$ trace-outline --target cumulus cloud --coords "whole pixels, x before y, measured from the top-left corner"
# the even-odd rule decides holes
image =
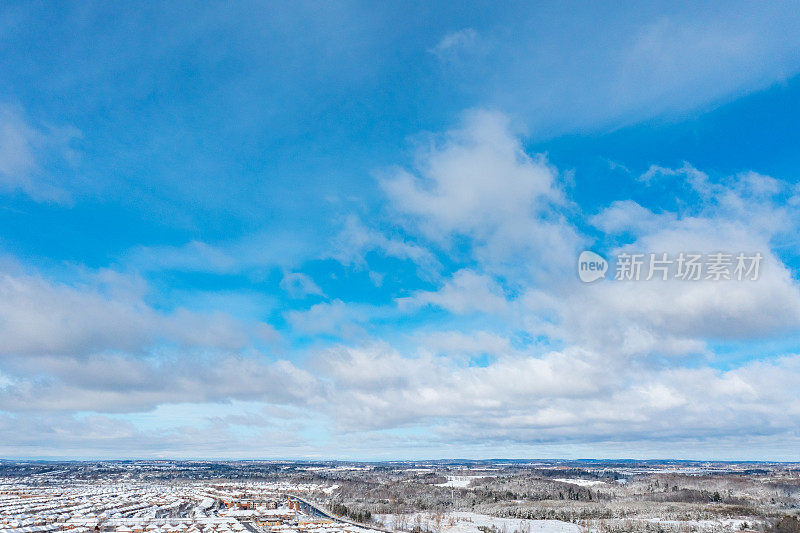
[[[627,233],[632,239],[623,246],[610,251],[611,258],[623,252],[661,255],[665,253],[674,260],[680,253],[703,253],[726,252],[734,257],[739,253],[763,255],[758,280],[719,282],[711,280],[687,281],[675,279],[675,264],[671,266],[668,281],[613,282],[584,285],[577,283],[555,303],[564,319],[562,332],[568,340],[623,355],[643,355],[657,351],[663,354],[683,354],[703,351],[707,341],[768,338],[797,331],[800,327],[800,291],[790,271],[773,250],[774,243],[799,226],[796,217],[786,206],[786,198],[792,191],[786,183],[753,173],[745,173],[713,181],[704,173],[686,165],[678,170],[659,169],[658,174],[684,178],[691,191],[699,193],[705,200],[693,203],[681,213],[665,211],[657,214],[633,202],[617,202],[590,219],[598,228],[612,235]],[[532,292],[531,306],[543,305],[540,292]]]
[[[509,117],[484,110],[467,113],[462,128],[448,132],[443,142],[420,151],[418,164],[421,177],[402,171],[383,181],[383,187],[398,209],[420,218],[419,225],[425,234],[437,238],[456,233],[475,234],[486,238],[509,220],[525,220],[551,202],[560,200],[560,195],[555,188],[555,171],[541,158],[532,158],[525,153],[519,139],[511,131]]]
[[[599,377],[608,370],[592,368],[580,355],[553,353],[540,357],[506,357],[487,367],[466,366],[447,357],[440,357],[424,352],[414,356],[404,356],[384,343],[353,348],[342,347],[324,352],[318,357],[316,365],[332,383],[337,395],[330,400],[341,406],[337,411],[342,414],[336,419],[347,429],[389,428],[398,425],[418,424],[451,417],[464,420],[472,416],[477,421],[483,416],[507,416],[516,408],[532,409],[536,402],[545,402],[561,396],[579,397],[602,389],[607,380]]]
[[[520,139],[512,129],[510,119],[503,114],[481,110],[467,113],[460,128],[448,131],[440,141],[418,151],[416,173],[400,169],[380,182],[394,207],[410,226],[432,241],[453,250],[450,238],[459,237],[470,239],[475,257],[489,268],[511,268],[532,271],[537,275],[563,267],[582,242],[572,226],[567,223],[560,209],[567,203],[558,173],[542,156],[530,156],[524,150]]]
[[[472,444],[480,434],[480,441],[523,444],[645,440],[660,439],[671,442],[695,439],[720,438],[743,432],[750,434],[790,435],[799,412],[794,404],[790,384],[799,377],[798,359],[795,355],[767,362],[753,362],[727,372],[708,368],[650,369],[611,364],[598,354],[577,350],[550,353],[539,357],[509,356],[488,367],[473,367],[456,364],[451,359],[424,355],[405,357],[385,345],[335,349],[323,354],[317,364],[331,380],[337,393],[330,401],[343,431],[354,432],[422,425],[432,428],[432,442],[439,438],[451,444]]]
[[[538,250],[512,229],[558,226],[563,249],[572,249],[585,238],[558,211],[567,205],[558,173],[543,162],[519,155],[520,145],[505,123],[489,114],[420,153],[416,175],[400,170],[382,184],[411,231],[472,266],[453,271],[435,291],[419,291],[397,302],[405,310],[431,304],[457,315],[470,312],[509,317],[509,329],[519,328],[532,337],[565,343],[566,348],[546,352],[534,344],[518,346],[504,333],[494,332],[482,340],[496,357],[486,366],[470,366],[468,354],[479,341],[466,335],[419,336],[417,347],[403,353],[385,344],[336,349],[322,355],[318,363],[335,391],[341,429],[355,432],[421,425],[446,442],[474,443],[476,433],[485,441],[512,443],[640,442],[655,439],[674,442],[730,438],[749,427],[759,434],[788,435],[797,419],[797,409],[788,406],[791,380],[796,379],[796,355],[747,363],[725,371],[706,365],[686,367],[653,356],[713,356],[710,344],[774,338],[800,330],[800,292],[788,268],[773,250],[774,242],[798,226],[790,207],[795,190],[786,183],[750,171],[717,179],[687,164],[679,168],[652,167],[641,182],[654,186],[663,178],[675,180],[680,201],[650,208],[626,199],[615,202],[587,220],[613,242],[624,242],[609,250],[610,257],[622,252],[665,252],[674,257],[681,251],[762,253],[764,257],[759,280],[735,282],[660,280],[635,282],[607,281],[589,285],[580,283],[574,273],[577,253],[571,254],[547,284],[532,276],[501,276],[497,256],[486,252],[494,244],[515,252],[514,261],[536,263]]]

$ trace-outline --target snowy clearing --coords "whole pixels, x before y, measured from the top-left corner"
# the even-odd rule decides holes
[[[441,520],[438,528],[436,522],[436,515],[429,513],[419,513],[408,515],[375,515],[376,520],[393,529],[410,529],[418,525],[424,530],[445,533],[482,533],[478,527],[494,527],[501,532],[513,533],[515,531],[523,531],[527,533],[584,533],[585,529],[575,524],[554,520],[535,520],[503,518],[468,512],[453,512],[441,515]]]
[[[447,480],[445,483],[437,484],[437,486],[447,487],[462,488],[466,488],[474,478],[475,479],[481,478],[485,476],[446,476]]]
[[[330,495],[340,487],[340,485],[336,484],[332,485],[321,490],[325,493],[329,495]]]
[[[554,478],[553,481],[555,481],[577,485],[583,487],[589,487],[601,485],[605,485],[606,483],[602,481],[581,479],[575,478]]]

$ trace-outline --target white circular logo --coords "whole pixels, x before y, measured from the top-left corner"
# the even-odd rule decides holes
[[[578,275],[582,282],[589,283],[604,277],[608,267],[608,263],[603,257],[591,251],[583,251],[578,258]]]

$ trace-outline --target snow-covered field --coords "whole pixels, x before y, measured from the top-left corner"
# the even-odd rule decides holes
[[[597,531],[599,522],[591,520],[588,523],[589,529],[576,524],[555,520],[527,520],[495,517],[481,514],[466,512],[454,512],[441,515],[438,526],[435,513],[420,513],[405,515],[376,515],[375,519],[388,528],[398,530],[411,530],[417,526],[435,533],[482,533],[478,527],[494,527],[500,533],[593,533]],[[618,529],[637,523],[646,522],[667,526],[666,530],[671,531],[676,527],[683,529],[704,532],[739,531],[744,521],[754,525],[763,523],[757,520],[733,519],[676,521],[651,518],[641,520],[613,519],[604,522]]]
[[[590,480],[575,478],[555,478],[554,481],[573,484],[583,487],[589,487],[601,485],[605,485],[606,483],[602,481],[594,480]]]
[[[473,479],[477,479],[484,476],[449,476],[448,474],[446,483],[437,484],[438,486],[447,487],[466,488]]]
[[[738,531],[742,529],[742,524],[763,526],[762,521],[750,519],[749,521],[744,519],[737,519],[727,518],[729,519],[709,520],[702,520],[682,521],[684,522],[653,519],[646,520],[649,522],[665,525],[682,526],[687,529],[692,527],[700,531]]]
[[[499,518],[481,514],[466,512],[453,512],[443,514],[438,528],[436,522],[436,516],[430,513],[421,513],[409,515],[376,515],[376,519],[390,528],[397,529],[410,529],[418,524],[423,528],[434,532],[449,533],[481,533],[478,526],[489,527],[493,526],[501,533],[514,533],[515,531],[525,533],[585,533],[585,529],[575,524],[554,520],[528,520],[504,518]]]

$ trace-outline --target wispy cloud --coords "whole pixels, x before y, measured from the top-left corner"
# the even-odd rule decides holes
[[[447,61],[455,59],[465,53],[468,54],[475,51],[475,47],[479,45],[479,37],[477,32],[471,28],[466,28],[458,31],[451,32],[445,35],[430,51],[443,61]]]
[[[68,167],[77,161],[77,153],[73,147],[74,140],[80,137],[80,132],[73,127],[34,126],[19,105],[0,104],[0,189],[7,193],[19,191],[36,201],[68,204],[73,200],[73,192],[70,188],[70,181],[63,172],[63,165]]]

